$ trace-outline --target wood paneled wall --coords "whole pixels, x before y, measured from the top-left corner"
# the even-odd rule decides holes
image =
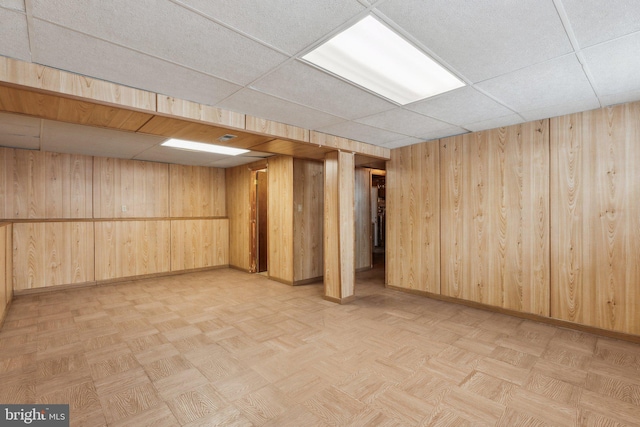
[[[95,218],[128,218],[169,217],[169,168],[167,164],[111,158],[94,157],[94,193],[93,198]]]
[[[441,240],[442,279],[441,292],[445,295],[508,309],[548,316],[549,312],[549,165],[549,144],[548,121],[539,121],[444,139],[440,140],[441,202],[442,223]]]
[[[294,283],[321,277],[323,273],[323,216],[324,190],[323,163],[309,160],[293,159],[293,239]]]
[[[13,287],[15,291],[69,284],[76,284],[94,281],[94,224],[90,222],[41,222],[13,223]]]
[[[371,170],[366,168],[355,168],[355,199],[354,203],[355,227],[355,258],[354,263],[356,271],[372,267],[372,242],[371,199]]]
[[[386,194],[387,218],[386,249],[387,281],[392,286],[440,294],[440,171],[438,142],[434,141],[400,148],[392,151],[391,159],[387,165]]]
[[[229,244],[229,234],[228,219],[209,219],[171,220],[171,270],[175,271],[218,266],[225,266],[229,264],[228,248]]]
[[[331,152],[326,155],[324,170],[325,185],[324,202],[324,284],[325,298],[329,300],[342,303],[348,301],[353,297],[355,289],[355,268],[354,264],[355,252],[355,222],[354,211],[355,161],[353,153]]]
[[[0,223],[0,328],[4,321],[9,303],[12,301],[13,294],[12,281],[12,252],[11,248],[12,232],[12,225],[9,223]]]
[[[555,118],[551,120],[551,148],[552,152],[551,197],[552,214],[551,231],[552,252],[551,313],[554,318],[631,334],[640,335],[640,103],[634,103]]]
[[[54,286],[84,283],[228,264],[228,227],[226,218],[215,219],[226,215],[224,169],[170,165],[158,163],[0,148],[0,220],[14,221],[11,235],[12,287],[18,291]],[[190,223],[183,218],[194,218]],[[178,249],[181,242],[186,247]]]
[[[93,214],[91,201],[92,181],[92,157],[88,156],[62,154],[4,148],[0,148],[0,218],[9,219],[28,219],[91,218]]]
[[[229,241],[229,265],[245,271],[249,271],[251,267],[250,252],[249,248],[251,236],[250,231],[251,223],[250,215],[251,205],[250,201],[251,173],[251,166],[243,165],[226,169],[226,198],[227,212],[229,220],[229,233],[231,237]],[[266,167],[266,163],[259,167]]]
[[[99,281],[117,278],[166,272],[171,271],[171,236],[170,223],[167,219],[163,221],[100,221],[95,223],[95,257],[96,261],[95,280]]]
[[[632,103],[503,128],[469,134],[440,140],[439,161],[423,157],[422,151],[438,145],[435,141],[393,150],[387,169],[387,263],[388,284],[393,287],[413,289],[621,333],[640,335],[640,202],[640,103]],[[418,228],[424,216],[417,209],[428,198],[441,199],[440,249],[428,256],[414,249],[415,240],[429,236],[429,231]],[[441,289],[415,286],[413,269],[437,268],[440,255]],[[440,190],[435,193],[427,178],[418,175],[439,169]]]
[[[292,284],[294,280],[293,237],[293,158],[289,156],[280,156],[269,159],[268,168],[268,271],[269,277],[282,282]]]
[[[204,167],[179,165],[171,164],[169,168],[170,176],[170,217],[226,217],[226,196],[225,169]]]

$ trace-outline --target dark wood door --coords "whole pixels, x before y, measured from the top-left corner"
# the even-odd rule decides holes
[[[267,203],[268,198],[267,189],[267,171],[258,171],[256,175],[257,197],[257,237],[258,241],[257,248],[258,260],[257,271],[260,272],[267,271],[268,267],[267,248],[267,237],[268,233],[267,224]]]

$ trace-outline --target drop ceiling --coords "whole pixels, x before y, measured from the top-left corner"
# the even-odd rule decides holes
[[[640,2],[633,0],[497,0],[490,1],[360,0],[232,0],[110,0],[0,0],[0,55],[47,66],[376,145],[393,148],[447,136],[576,112],[640,99]],[[438,61],[467,84],[463,88],[401,106],[301,61],[304,54],[369,14],[377,18]],[[0,118],[0,145],[159,161],[191,162],[226,167],[255,159],[206,158],[165,152],[158,147],[161,137],[104,130],[4,114]],[[117,141],[106,145],[103,141],[117,137]],[[255,152],[256,157],[269,155]]]

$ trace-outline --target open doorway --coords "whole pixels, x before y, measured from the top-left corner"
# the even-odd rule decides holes
[[[374,269],[376,266],[383,268],[385,261],[386,221],[386,171],[382,170],[371,170],[371,205],[372,235],[373,239],[372,246],[372,258]]]
[[[267,244],[268,234],[268,193],[267,168],[252,171],[251,188],[251,243],[250,248],[251,272],[256,273],[265,273],[268,269],[268,248]]]

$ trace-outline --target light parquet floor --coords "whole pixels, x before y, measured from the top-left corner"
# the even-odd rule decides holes
[[[483,425],[494,426],[609,426],[640,425],[640,345],[555,327],[385,289],[379,269],[358,275],[356,302],[342,306],[322,300],[322,284],[291,287],[254,275],[228,269],[21,297],[13,303],[0,336],[0,403],[70,403],[73,426],[215,426],[322,426]]]

